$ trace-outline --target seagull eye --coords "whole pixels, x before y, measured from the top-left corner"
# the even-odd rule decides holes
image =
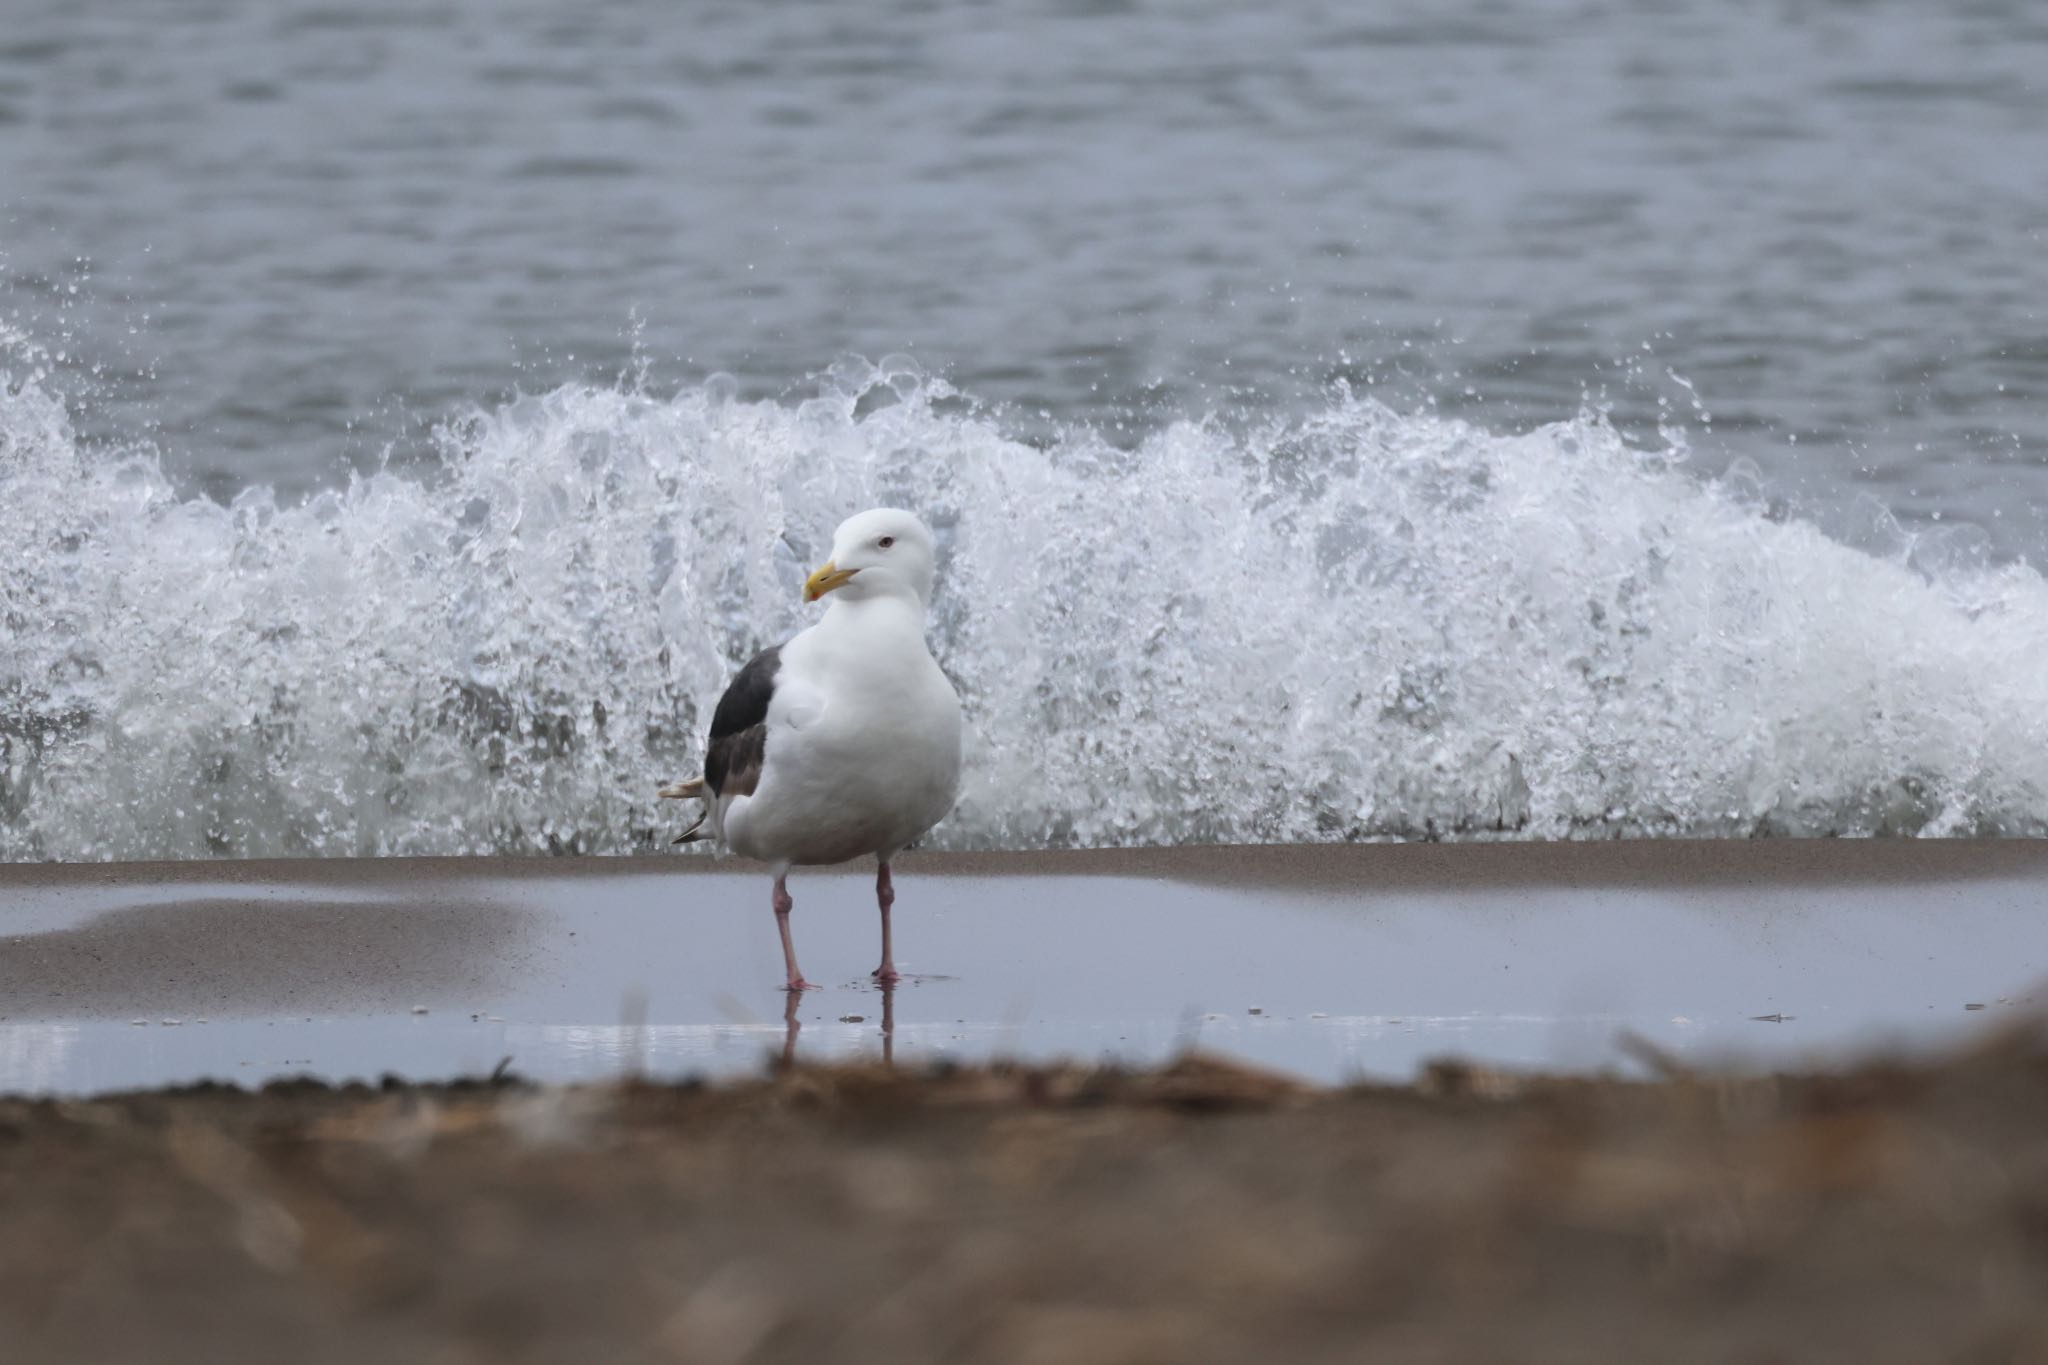
[[[883,536],[877,543],[879,548],[885,550],[891,548],[895,542],[894,536]]]

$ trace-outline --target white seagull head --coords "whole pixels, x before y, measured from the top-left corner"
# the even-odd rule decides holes
[[[894,596],[913,598],[921,608],[930,601],[936,566],[935,544],[931,532],[913,512],[880,507],[853,516],[836,528],[830,560],[807,579],[803,596],[808,603],[836,591],[851,601]]]

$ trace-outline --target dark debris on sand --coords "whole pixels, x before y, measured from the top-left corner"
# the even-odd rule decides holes
[[[1747,1077],[1699,1074],[1646,1051],[1657,1081],[1545,1079],[1442,1064],[1411,1086],[1322,1090],[1210,1058],[1145,1072],[1019,1066],[928,1071],[796,1067],[748,1084],[536,1088],[509,1078],[442,1087],[200,1087],[72,1102],[0,1100],[0,1361],[240,1362],[909,1362],[1504,1361],[1920,1362],[2048,1360],[2048,1046],[2029,1028],[1937,1064],[1878,1063],[1835,1074]]]

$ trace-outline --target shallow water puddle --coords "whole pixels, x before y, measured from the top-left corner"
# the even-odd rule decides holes
[[[1407,1076],[1436,1056],[1548,1069],[1629,1069],[1625,1034],[1690,1059],[1781,1063],[1879,1047],[1938,1045],[2048,999],[2029,992],[2048,975],[2048,932],[2032,875],[1974,875],[1886,881],[1593,878],[1583,885],[1496,875],[1441,886],[1419,878],[1229,882],[1087,872],[980,873],[948,865],[900,878],[896,943],[907,980],[886,995],[865,978],[877,946],[869,881],[860,873],[806,875],[795,881],[798,957],[824,989],[801,997],[788,1017],[764,877],[742,870],[658,872],[572,863],[492,864],[491,875],[408,878],[388,866],[322,864],[318,876],[164,885],[103,868],[5,888],[0,907],[0,1091],[77,1092],[213,1078],[251,1084],[282,1075],[433,1078],[510,1068],[539,1080],[752,1072],[783,1053],[818,1060],[886,1054],[903,1063],[1007,1056],[1152,1061],[1194,1044],[1321,1080]]]

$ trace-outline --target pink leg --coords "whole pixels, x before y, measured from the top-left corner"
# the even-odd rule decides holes
[[[891,908],[895,899],[889,865],[885,860],[879,864],[876,887],[882,934],[882,964],[870,975],[885,986],[892,985],[900,979],[893,963],[891,927]]]
[[[791,992],[818,989],[804,979],[796,962],[789,922],[789,915],[793,907],[793,901],[786,889],[783,876],[777,876],[774,882],[772,901],[780,935],[787,971],[787,989]]]

